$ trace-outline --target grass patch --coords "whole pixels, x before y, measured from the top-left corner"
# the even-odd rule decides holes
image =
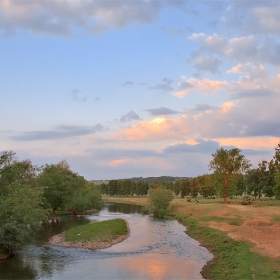
[[[279,264],[255,253],[250,250],[250,246],[243,242],[236,241],[227,236],[227,234],[221,231],[204,226],[199,224],[198,220],[184,214],[175,211],[174,209],[173,217],[178,220],[188,228],[187,233],[189,236],[201,242],[201,244],[214,254],[215,257],[205,266],[203,267],[202,274],[206,279],[217,279],[221,280],[238,279],[280,279]]]
[[[236,218],[232,219],[234,218],[228,218],[212,216],[205,216],[200,219],[200,221],[208,222],[209,221],[226,222],[228,222],[230,225],[239,226],[243,223],[241,222],[243,222],[241,218],[236,216]]]
[[[87,242],[91,241],[102,242],[110,242],[118,237],[127,233],[128,229],[125,220],[121,219],[115,219],[111,220],[103,221],[100,222],[87,224],[73,228],[63,233],[63,237],[64,237],[66,242]]]
[[[272,222],[280,222],[280,216],[275,215],[275,217],[274,215],[271,219]]]

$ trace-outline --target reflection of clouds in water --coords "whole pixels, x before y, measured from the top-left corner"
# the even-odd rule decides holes
[[[131,230],[131,234],[126,240],[107,249],[94,251],[83,249],[75,249],[46,245],[47,235],[42,240],[44,246],[27,246],[19,255],[23,262],[27,264],[36,276],[36,279],[57,279],[61,280],[68,279],[180,279],[203,279],[200,273],[202,267],[213,256],[204,248],[199,246],[198,242],[192,239],[185,234],[185,227],[174,220],[157,220],[151,217],[139,214],[135,214],[135,210],[122,206],[122,210],[127,212],[132,211],[131,214],[127,214],[121,213],[117,207],[112,205],[111,212],[106,208],[97,214],[83,217],[64,217],[55,229],[56,232],[50,231],[45,233],[50,236],[66,229],[69,225],[76,226],[76,223],[96,222],[116,218],[122,218],[128,221]]]

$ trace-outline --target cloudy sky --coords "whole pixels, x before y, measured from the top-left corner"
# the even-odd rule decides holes
[[[208,165],[212,153],[221,147],[239,147],[254,166],[263,159],[271,159],[280,137],[280,1],[241,1],[117,0],[0,0],[0,86],[1,108],[0,144],[1,150],[15,150],[20,160],[28,158],[35,164],[56,163],[65,158],[72,169],[88,179],[104,179],[169,175],[174,176],[195,176],[209,172]]]

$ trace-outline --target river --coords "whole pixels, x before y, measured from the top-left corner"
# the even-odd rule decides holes
[[[200,273],[202,268],[213,256],[195,240],[189,237],[185,232],[186,228],[175,220],[159,220],[147,215],[141,215],[141,206],[111,203],[107,203],[100,212],[94,215],[74,217],[70,216],[61,217],[57,226],[47,225],[35,244],[27,246],[13,258],[0,262],[0,279],[51,279],[64,280],[73,279],[77,280],[100,279],[149,279],[153,280],[162,279],[203,279]],[[75,249],[52,246],[47,243],[49,237],[77,225],[105,220],[114,218],[122,218],[128,221],[131,232],[130,236],[124,241],[109,248],[95,251],[80,249]]]

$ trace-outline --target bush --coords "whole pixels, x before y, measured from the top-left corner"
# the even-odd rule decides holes
[[[151,189],[149,193],[149,195],[151,211],[154,215],[156,217],[163,218],[166,216],[169,209],[170,203],[172,201],[173,197],[173,193],[171,190],[164,188],[159,188],[155,189]]]
[[[239,203],[242,205],[249,205],[251,202],[251,196],[247,195],[243,195],[245,196],[241,196],[239,199]]]

